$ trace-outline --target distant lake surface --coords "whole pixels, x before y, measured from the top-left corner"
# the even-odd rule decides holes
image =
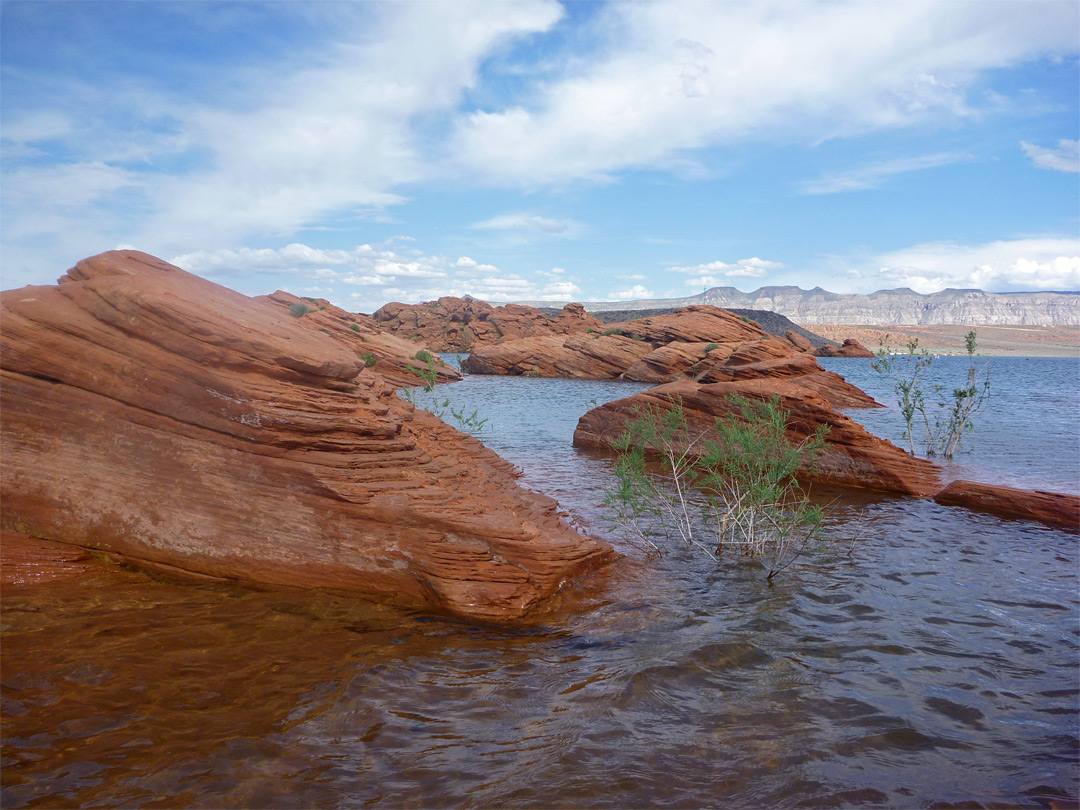
[[[676,544],[652,561],[608,524],[602,494],[611,481],[609,460],[570,446],[578,417],[596,404],[646,388],[637,384],[471,376],[436,393],[486,419],[481,438],[522,470],[522,484],[557,498],[575,523],[613,543],[625,556],[520,627],[504,628],[460,623],[327,596],[211,584],[181,585],[111,566],[84,580],[8,589],[3,595],[3,806],[334,807],[826,807],[1073,806],[1080,780],[1080,557],[1076,535],[919,500],[865,495],[836,506],[828,527],[833,543],[768,584],[760,567],[734,558],[715,563]],[[948,475],[1078,492],[1080,360],[991,358],[992,401]],[[864,360],[822,361],[888,405],[893,395]],[[902,426],[894,409],[850,412],[872,431],[900,443]],[[943,357],[935,366],[945,378],[964,360]]]

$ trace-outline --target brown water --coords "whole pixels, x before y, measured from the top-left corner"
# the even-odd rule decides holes
[[[661,561],[650,561],[612,534],[628,556],[521,627],[503,628],[458,623],[317,594],[166,581],[98,562],[93,576],[5,589],[3,596],[3,807],[427,807],[858,806],[1076,806],[1080,765],[1080,561],[1076,536],[920,501],[870,498],[842,507],[832,521],[833,551],[810,557],[770,586],[757,566],[732,561],[719,567],[676,546]],[[555,495],[593,530],[603,530],[601,496],[608,463],[570,450],[565,432],[591,399],[625,394],[627,387],[472,378],[450,389],[462,402],[473,396],[498,415],[485,439],[525,468],[529,484]]]

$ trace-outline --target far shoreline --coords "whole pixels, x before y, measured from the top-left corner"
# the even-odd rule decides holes
[[[921,348],[932,354],[951,355],[965,355],[964,337],[971,329],[977,333],[977,354],[981,356],[1020,357],[1067,357],[1080,358],[1080,326],[925,325],[890,325],[800,324],[804,328],[836,342],[853,337],[872,351],[877,351],[885,341],[894,352],[903,351],[911,338],[917,339]]]

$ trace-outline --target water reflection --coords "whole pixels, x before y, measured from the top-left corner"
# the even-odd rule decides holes
[[[859,539],[806,559],[770,586],[759,567],[730,559],[719,566],[678,546],[656,562],[609,534],[627,556],[518,628],[469,625],[316,594],[182,584],[95,562],[94,577],[5,589],[3,596],[3,807],[86,806],[194,807],[331,806],[443,807],[838,806],[918,807],[959,803],[1069,807],[1076,802],[1080,636],[1076,538],[1051,530],[927,502],[871,497],[838,510],[835,532],[857,527]],[[574,451],[568,435],[591,400],[623,395],[632,388],[615,384],[471,378],[445,392],[491,419],[485,440],[523,469],[526,484],[557,496],[581,523],[604,532],[602,490],[610,477],[606,460]]]

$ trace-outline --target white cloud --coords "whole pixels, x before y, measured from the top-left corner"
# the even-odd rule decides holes
[[[372,311],[390,300],[416,303],[444,296],[470,296],[490,302],[525,300],[565,300],[580,293],[581,289],[570,280],[555,280],[542,283],[465,256],[454,259],[413,250],[398,252],[385,245],[361,245],[348,250],[327,250],[294,243],[278,249],[201,250],[178,256],[169,261],[187,270],[235,286],[244,286],[249,294],[265,293],[275,286],[302,294],[317,289],[331,301],[345,308]],[[537,278],[550,279],[550,273],[536,273]]]
[[[556,281],[550,283],[544,287],[543,293],[548,296],[552,296],[547,300],[555,300],[566,299],[578,295],[582,292],[581,288],[576,284],[570,281]]]
[[[886,161],[844,172],[828,175],[802,184],[802,193],[816,195],[869,189],[877,187],[893,176],[942,166],[973,159],[971,155],[956,153],[938,153],[922,156]]]
[[[926,243],[879,256],[874,261],[881,287],[905,286],[925,294],[949,288],[976,288],[988,291],[1080,290],[1080,238],[1031,238],[1013,240],[1004,240],[973,246],[948,243]]]
[[[796,137],[804,142],[976,115],[968,94],[980,73],[1056,52],[1076,52],[1077,7],[1073,4],[1038,4],[1036,14],[1028,4],[939,2],[880,3],[618,3],[598,15],[596,29],[619,33],[607,39],[601,59],[575,66],[560,78],[546,78],[531,97],[496,110],[478,110],[460,123],[456,135],[460,159],[469,170],[493,182],[527,187],[578,180],[609,180],[614,172],[630,167],[661,167],[687,159],[687,150],[754,137]]]
[[[1021,141],[1021,146],[1023,150],[1038,168],[1069,172],[1080,172],[1080,141],[1063,139],[1058,142],[1058,148],[1044,148]]]
[[[641,285],[635,285],[630,288],[625,290],[611,292],[607,296],[609,300],[614,300],[618,301],[623,300],[648,299],[656,297],[655,293]]]
[[[469,228],[481,230],[508,230],[529,232],[552,236],[569,236],[576,235],[581,229],[580,224],[568,219],[554,219],[526,213],[512,213],[498,216],[472,224]]]
[[[319,49],[277,62],[254,63],[242,70],[226,69],[212,87],[158,79],[153,71],[135,78],[116,72],[98,86],[98,78],[20,77],[20,88],[48,87],[47,97],[22,100],[23,110],[11,106],[10,82],[5,84],[4,183],[5,252],[36,254],[41,274],[56,275],[55,265],[70,259],[62,243],[65,230],[96,233],[99,238],[83,241],[74,259],[124,240],[160,256],[228,247],[254,239],[287,237],[307,227],[326,226],[325,217],[373,218],[385,207],[404,202],[396,189],[436,173],[439,154],[428,134],[454,115],[463,95],[476,85],[483,62],[513,39],[551,29],[564,12],[556,0],[525,0],[500,6],[496,14],[484,0],[456,0],[452,3],[313,5],[310,15],[335,19],[338,40],[319,43]],[[50,185],[57,170],[35,159],[33,150],[57,138],[51,153],[80,166],[100,166],[117,176],[127,172],[132,198],[123,209],[101,212],[101,223],[70,205],[60,212],[39,192],[48,216],[38,216],[38,205],[16,206],[11,196]],[[29,228],[57,235],[58,247],[20,244]],[[17,154],[25,160],[20,168],[10,169]],[[200,65],[196,57],[182,69]]]
[[[687,287],[716,286],[721,278],[760,278],[766,276],[770,271],[782,269],[784,265],[780,263],[753,257],[730,264],[720,261],[684,267],[668,267],[666,271],[688,274],[696,277],[685,281]]]

